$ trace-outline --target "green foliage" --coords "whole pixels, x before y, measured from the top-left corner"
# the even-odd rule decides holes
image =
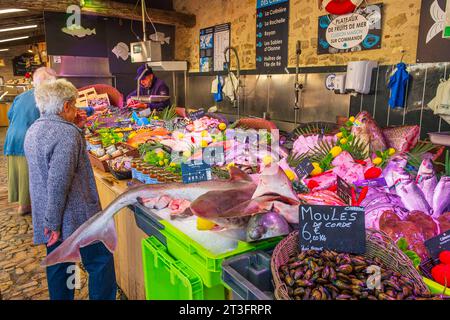
[[[176,106],[174,105],[167,107],[163,110],[161,112],[159,116],[159,117],[161,120],[170,121],[176,118],[177,116],[176,110]]]
[[[155,142],[151,143],[144,143],[139,145],[138,149],[141,156],[145,156],[147,153],[152,151],[158,148],[162,148],[163,146],[162,144]]]
[[[293,135],[296,138],[302,135],[320,134],[324,134],[325,135],[330,133],[331,129],[329,125],[328,124],[310,123],[303,127],[299,127],[294,130]]]
[[[120,142],[123,142],[123,134],[119,135],[113,128],[103,128],[105,129],[101,129],[97,130],[101,138],[102,144],[105,148]]]
[[[403,238],[398,239],[397,244],[397,245],[402,252],[404,252],[413,263],[414,267],[416,268],[420,265],[421,261],[420,257],[417,254],[417,253],[411,250],[408,250],[408,243],[405,238],[401,237]]]
[[[331,163],[333,158],[330,152],[334,145],[330,142],[322,140],[314,148],[310,149],[306,154],[296,155],[290,154],[287,160],[290,166],[296,168],[304,159],[308,158],[312,162],[317,162],[324,171],[331,169]]]
[[[212,174],[220,179],[230,179],[230,175],[228,171],[224,169],[222,169],[216,166],[213,166],[212,169]]]
[[[353,158],[353,159],[358,160],[364,160],[368,158],[369,156],[369,151],[368,144],[359,138],[358,137],[350,136],[352,137],[348,142],[346,145],[342,146],[342,150],[349,152]]]
[[[431,151],[437,147],[430,142],[428,141],[419,141],[416,146],[407,153],[408,163],[409,165],[418,169],[420,167],[422,160],[422,156],[423,154]]]
[[[445,168],[445,174],[446,176],[450,176],[450,151],[448,150],[446,151]]]

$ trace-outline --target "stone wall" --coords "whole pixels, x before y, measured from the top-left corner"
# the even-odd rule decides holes
[[[330,55],[317,55],[317,45],[318,17],[325,12],[318,9],[318,0],[290,0],[289,64],[289,68],[295,65],[295,44],[298,39],[302,44],[302,50],[301,65],[313,66],[344,65],[349,61],[367,59],[376,60],[383,64],[395,64],[401,59],[401,50],[406,50],[404,61],[408,63],[415,63],[421,0],[415,0],[367,0],[372,4],[384,2],[383,17],[383,29],[382,49],[361,52]],[[174,8],[178,11],[184,11],[195,14],[198,22],[194,28],[184,28],[178,27],[176,33],[176,59],[190,61],[191,71],[199,71],[199,29],[223,23],[231,22],[232,33],[231,38],[232,46],[236,47],[241,57],[242,69],[255,69],[256,37],[256,0],[174,0]]]

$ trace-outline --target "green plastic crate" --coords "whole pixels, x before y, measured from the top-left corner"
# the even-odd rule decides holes
[[[146,298],[148,300],[221,300],[225,299],[225,289],[221,285],[210,288],[205,287],[199,275],[181,261],[175,259],[167,252],[167,248],[155,237],[151,237],[142,241],[143,264]]]
[[[182,261],[193,270],[200,275],[204,285],[209,288],[212,288],[223,284],[221,279],[222,271],[222,262],[227,258],[252,251],[270,249],[275,247],[282,238],[281,237],[264,240],[254,243],[239,242],[237,248],[232,251],[217,255],[212,253],[183,233],[166,221],[160,221],[165,228],[159,231],[166,239],[168,253],[177,259]]]

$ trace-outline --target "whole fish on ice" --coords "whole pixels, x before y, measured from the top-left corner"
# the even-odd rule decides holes
[[[48,266],[63,262],[76,262],[80,261],[80,254],[79,249],[99,240],[103,242],[112,253],[116,248],[117,240],[113,216],[122,209],[130,205],[136,204],[140,198],[155,199],[159,199],[163,196],[167,196],[173,199],[184,199],[191,202],[210,191],[242,190],[251,187],[257,188],[252,179],[247,174],[234,167],[230,167],[230,180],[216,180],[189,184],[175,183],[156,185],[146,185],[133,188],[121,195],[107,207],[93,216],[81,226],[54,251],[45,258],[42,264]]]
[[[434,205],[433,204],[433,198],[434,192],[438,183],[437,177],[433,167],[432,161],[429,159],[424,159],[420,165],[416,179],[417,184],[424,194],[427,201],[430,206]]]
[[[211,220],[224,227],[231,227],[242,226],[253,215],[270,210],[275,202],[280,202],[298,205],[298,201],[288,179],[284,173],[277,165],[267,168],[263,171],[258,187],[250,176],[237,168],[230,167],[230,180],[217,180],[188,184],[176,183],[156,185],[147,185],[134,188],[121,195],[104,210],[93,216],[79,228],[56,249],[45,258],[42,264],[48,266],[64,262],[80,262],[80,254],[79,249],[99,240],[112,252],[115,250],[117,242],[113,216],[123,208],[135,204],[141,199],[157,199],[153,205],[167,206],[171,199],[181,199],[191,202],[190,207],[186,209],[197,215]],[[208,209],[217,209],[212,212],[204,210],[204,206],[208,206]]]
[[[353,134],[367,144],[367,148],[366,151],[374,152],[377,151],[384,151],[387,147],[386,141],[382,131],[377,124],[370,114],[366,111],[362,111],[357,115],[352,128],[351,133]]]

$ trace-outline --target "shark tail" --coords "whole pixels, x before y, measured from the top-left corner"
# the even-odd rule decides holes
[[[81,261],[80,248],[87,246],[97,241],[101,241],[112,254],[117,246],[117,237],[113,218],[109,219],[109,220],[104,228],[94,230],[96,221],[101,218],[103,212],[99,212],[81,226],[56,249],[47,256],[42,263],[43,266],[49,266],[66,262],[73,262],[75,263]]]
[[[100,240],[112,254],[117,246],[117,237],[113,215],[120,210],[129,205],[136,203],[136,198],[121,196],[113,202],[103,211],[99,212],[93,216],[82,225],[57,248],[46,257],[41,264],[43,266],[49,266],[66,262],[78,262],[81,260],[80,249]],[[110,216],[109,220],[105,220],[105,216]]]

